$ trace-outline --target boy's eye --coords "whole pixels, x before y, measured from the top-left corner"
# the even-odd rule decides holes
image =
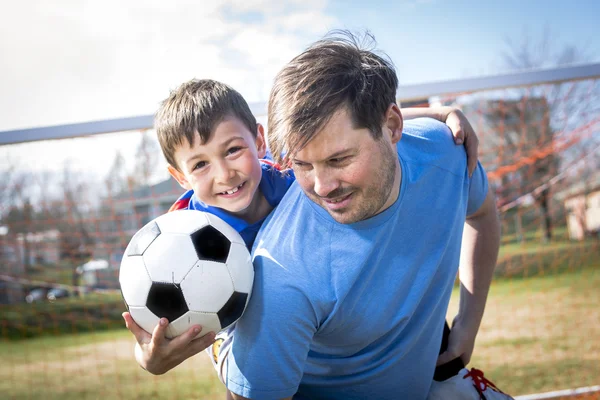
[[[203,161],[199,161],[201,162],[196,163],[193,168],[193,170],[201,169],[202,168],[206,166],[207,164],[207,162]]]
[[[230,148],[227,151],[228,154],[233,154],[238,152],[243,148],[239,146],[235,146]]]

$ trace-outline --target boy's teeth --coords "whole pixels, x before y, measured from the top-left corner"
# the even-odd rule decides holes
[[[240,185],[231,190],[223,192],[221,193],[224,194],[228,194],[230,195],[235,193],[241,188],[242,184],[240,184]]]

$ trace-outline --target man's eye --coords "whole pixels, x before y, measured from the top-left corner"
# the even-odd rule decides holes
[[[293,164],[295,167],[304,169],[307,168],[308,164],[300,162],[294,161]]]
[[[339,164],[345,162],[343,161],[347,161],[348,157],[347,156],[345,157],[338,157],[330,159],[330,162],[334,164]]]

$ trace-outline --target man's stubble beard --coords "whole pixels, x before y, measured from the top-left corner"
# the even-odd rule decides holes
[[[311,200],[326,210],[331,216],[336,221],[343,224],[349,224],[365,220],[374,216],[381,212],[383,207],[390,197],[393,189],[396,176],[396,169],[399,162],[395,147],[390,148],[390,145],[381,139],[379,139],[378,147],[381,151],[377,154],[382,157],[378,160],[373,161],[379,164],[373,169],[375,173],[368,186],[358,189],[353,187],[336,189],[327,196],[330,198],[337,198],[341,197],[346,193],[353,192],[352,196],[358,196],[358,198],[353,198],[350,209],[339,212],[329,210],[323,203],[322,198],[313,192],[309,196]]]

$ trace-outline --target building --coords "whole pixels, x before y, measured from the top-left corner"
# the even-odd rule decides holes
[[[567,225],[569,238],[572,240],[582,240],[586,237],[600,235],[600,173],[597,173],[595,177],[588,182],[581,182],[562,192],[557,196],[562,199],[566,212]]]

